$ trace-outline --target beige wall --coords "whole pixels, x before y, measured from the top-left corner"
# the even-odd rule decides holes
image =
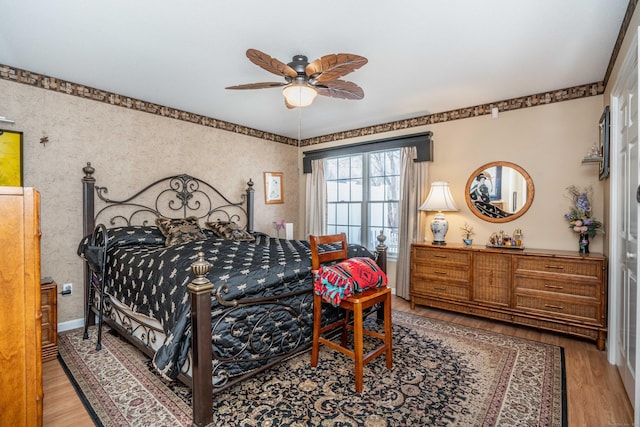
[[[52,276],[59,286],[69,282],[74,283],[74,294],[58,298],[58,321],[63,322],[81,318],[83,312],[82,291],[82,261],[75,253],[82,234],[82,168],[89,160],[95,168],[98,184],[110,188],[109,196],[115,199],[127,196],[129,192],[164,176],[182,173],[194,175],[217,185],[230,197],[240,197],[249,178],[254,179],[256,192],[256,230],[272,233],[272,221],[282,219],[295,223],[298,198],[297,148],[242,135],[114,106],[11,82],[0,80],[0,114],[16,121],[15,125],[1,125],[5,129],[24,132],[24,185],[37,188],[41,193],[41,272],[43,276]],[[285,205],[264,205],[263,171],[284,172]],[[46,146],[38,142],[44,134],[50,139]]]
[[[462,242],[459,228],[467,222],[473,225],[475,232],[474,243],[484,245],[492,232],[503,230],[511,234],[515,228],[523,229],[525,247],[578,251],[578,239],[576,233],[570,230],[563,217],[572,203],[564,196],[569,185],[593,186],[594,217],[601,220],[604,214],[603,191],[604,181],[598,181],[598,168],[595,164],[581,165],[582,158],[598,138],[598,121],[602,113],[603,101],[602,95],[586,98],[500,113],[498,119],[493,119],[490,115],[446,122],[402,132],[376,135],[372,139],[380,139],[396,135],[432,131],[434,144],[434,161],[429,164],[429,181],[449,180],[453,196],[460,211],[446,214],[450,224],[446,240],[450,242]],[[522,166],[532,177],[535,187],[535,196],[532,206],[526,214],[512,222],[497,224],[483,221],[471,213],[465,202],[464,188],[471,173],[483,164],[498,160],[508,161]],[[591,248],[592,252],[602,252],[604,236],[600,234],[592,241]],[[304,221],[304,176],[300,183],[301,197],[301,213],[299,221]],[[302,151],[340,145],[333,143],[307,147]],[[362,142],[364,138],[345,140],[343,144]],[[430,213],[426,220],[431,221],[434,215]]]

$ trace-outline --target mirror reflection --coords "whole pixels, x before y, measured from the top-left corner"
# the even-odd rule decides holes
[[[482,166],[472,173],[467,183],[465,196],[470,210],[481,219],[492,222],[506,222],[514,220],[526,212],[532,202],[534,190],[532,180],[526,171],[519,166],[512,163],[502,161],[500,162],[493,162]]]

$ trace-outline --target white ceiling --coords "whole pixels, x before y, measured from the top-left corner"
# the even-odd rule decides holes
[[[629,0],[326,0],[316,3],[275,0],[193,0],[179,3],[173,0],[0,0],[0,63],[116,93],[296,139],[307,138],[595,82],[602,82]],[[286,63],[296,54],[307,55],[310,61],[328,53],[354,53],[369,58],[367,65],[342,78],[359,84],[365,91],[364,100],[344,100],[319,96],[310,107],[289,110],[285,107],[280,88],[234,91],[223,89],[228,86],[256,82],[279,82],[285,80],[254,65],[244,56],[247,48],[256,48]],[[12,115],[0,106],[0,117]]]

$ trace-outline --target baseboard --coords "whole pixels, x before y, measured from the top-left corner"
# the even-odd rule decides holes
[[[58,322],[58,327],[57,331],[59,332],[63,332],[69,330],[84,327],[84,319],[82,318],[78,318],[80,319],[76,319],[59,323]]]

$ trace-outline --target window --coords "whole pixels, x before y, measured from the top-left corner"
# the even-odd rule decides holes
[[[373,250],[378,245],[377,236],[382,230],[387,238],[388,253],[391,257],[397,255],[397,243],[400,189],[400,149],[387,150],[325,158],[325,179],[327,187],[327,234],[346,232],[349,243],[359,243]]]

